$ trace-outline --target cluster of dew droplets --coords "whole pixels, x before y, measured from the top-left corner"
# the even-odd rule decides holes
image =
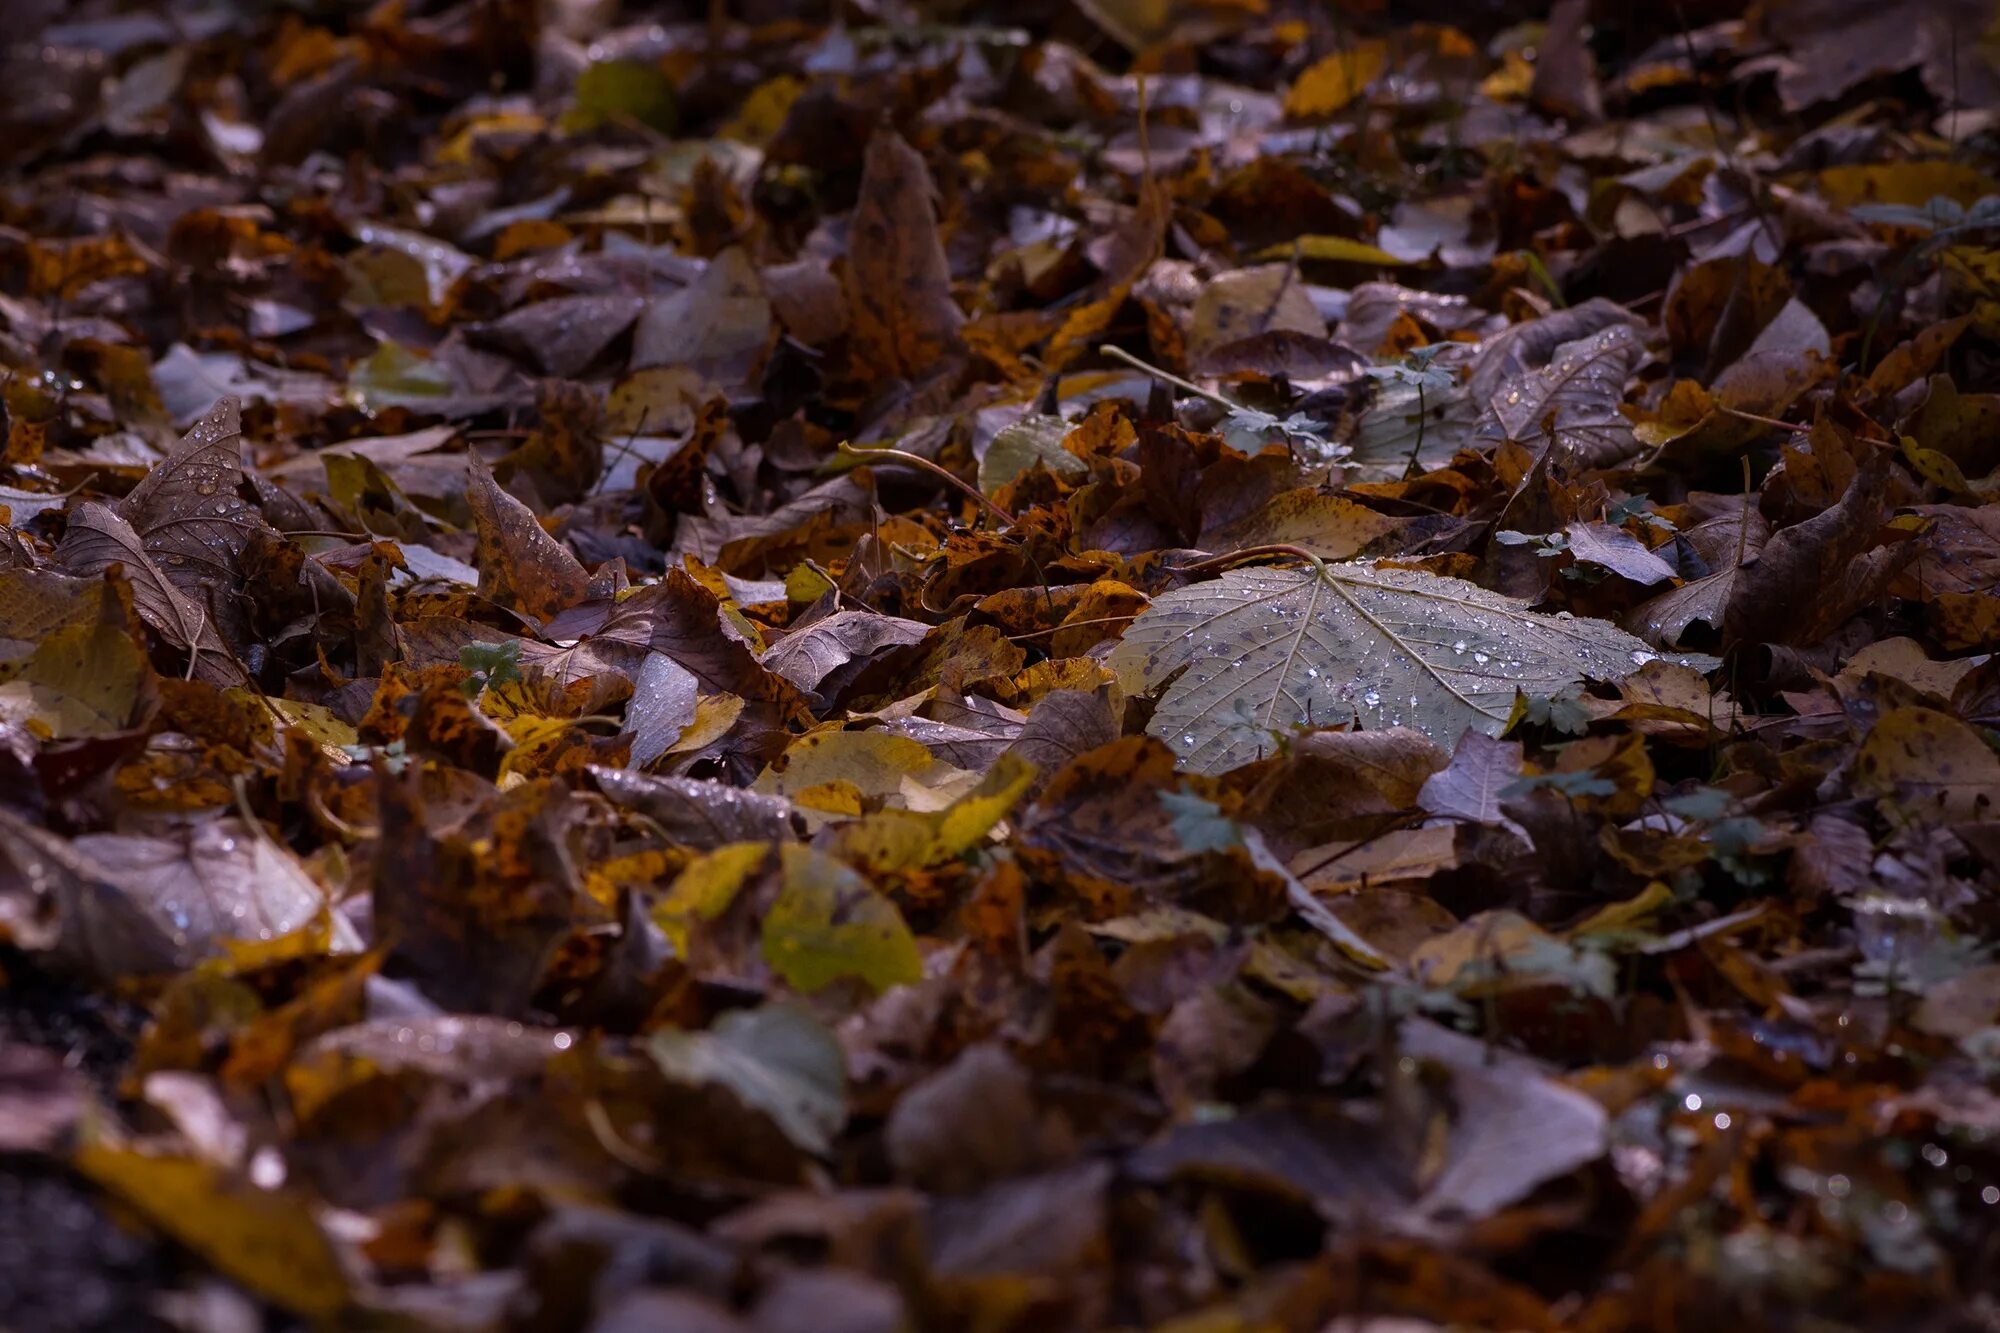
[[[1370,727],[1411,726],[1436,738],[1453,739],[1466,725],[1497,725],[1517,687],[1542,695],[1584,680],[1617,680],[1658,657],[1606,621],[1533,614],[1515,602],[1469,585],[1416,572],[1348,565],[1331,567],[1325,575],[1340,595],[1324,598],[1307,571],[1242,571],[1158,601],[1126,637],[1140,650],[1148,684],[1165,687],[1153,728],[1184,760],[1215,772],[1267,747],[1270,730],[1303,725],[1328,727],[1353,718]]]
[[[211,590],[237,579],[238,563],[252,531],[248,507],[236,492],[241,480],[239,407],[234,399],[224,399],[189,431],[181,445],[122,502],[119,510],[140,535],[146,551],[177,587],[207,604]]]

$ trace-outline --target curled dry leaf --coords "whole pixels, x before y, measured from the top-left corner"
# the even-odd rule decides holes
[[[571,552],[543,529],[530,509],[501,488],[489,468],[474,455],[468,464],[467,493],[478,535],[477,559],[481,594],[542,622],[582,600],[587,590],[588,575]]]
[[[1871,454],[1833,507],[1771,536],[1753,561],[1733,580],[1724,613],[1724,628],[1733,638],[1750,643],[1810,644],[1824,637],[1873,600],[1918,549],[1912,544],[1880,545],[1880,536],[1887,509],[1881,492],[1888,469],[1880,454]]]

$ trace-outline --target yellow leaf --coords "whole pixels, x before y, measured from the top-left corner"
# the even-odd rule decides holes
[[[720,916],[738,894],[752,872],[763,864],[770,848],[764,843],[738,843],[725,845],[689,864],[676,878],[665,897],[653,906],[652,918],[680,954],[686,954],[693,924]]]
[[[667,752],[671,755],[697,751],[719,740],[731,730],[744,710],[746,702],[740,696],[723,693],[703,696],[697,700],[694,718]]]
[[[783,124],[793,105],[807,85],[793,75],[781,74],[757,86],[741,102],[736,115],[721,130],[723,136],[756,145],[767,143]]]
[[[926,812],[893,809],[881,811],[840,828],[831,849],[839,858],[877,873],[920,869],[950,861],[978,844],[1005,817],[1032,783],[1036,769],[1031,763],[1011,753],[1003,754],[975,788],[941,810]]]
[[[1936,822],[1990,819],[2000,790],[2000,759],[1973,728],[1943,712],[1905,705],[1883,713],[1862,744],[1855,760],[1853,787],[1858,792],[1879,797],[1910,818]]]
[[[1532,87],[1534,78],[1534,66],[1519,50],[1510,50],[1503,55],[1501,67],[1482,80],[1479,91],[1482,95],[1497,101],[1515,101],[1527,97]]]
[[[766,771],[755,783],[756,791],[793,796],[807,789],[837,782],[849,782],[863,797],[880,798],[900,792],[904,776],[924,774],[936,762],[929,751],[919,742],[883,731],[851,731],[827,730],[804,736],[787,748],[780,765]]]
[[[1032,783],[1036,770],[1030,762],[1010,752],[1002,755],[985,776],[976,789],[941,812],[927,855],[927,863],[933,864],[959,856],[982,840],[1011,809]]]
[[[1253,258],[1262,261],[1290,259],[1295,250],[1300,259],[1390,266],[1399,266],[1408,262],[1374,245],[1344,237],[1329,235],[1305,235],[1297,238],[1295,242],[1275,244],[1256,253]]]
[[[677,118],[675,93],[663,70],[655,63],[637,60],[618,59],[597,61],[588,66],[577,79],[574,106],[561,117],[562,128],[573,132],[588,131],[606,123],[623,124],[637,122],[663,134],[673,132]]]
[[[1655,916],[1674,902],[1672,892],[1664,883],[1655,880],[1633,898],[1610,904],[1598,910],[1567,932],[1569,940],[1578,941],[1599,937],[1615,937],[1649,928]]]
[[[1869,203],[1895,204],[1917,207],[1943,196],[1965,206],[2000,189],[2000,185],[1990,176],[1966,164],[1939,161],[1865,165],[1848,165],[1826,168],[1819,173],[1819,188],[1829,201],[1839,206]]]
[[[288,726],[301,732],[315,743],[338,752],[340,748],[357,744],[358,736],[354,728],[324,706],[289,699],[271,698],[269,704]],[[347,762],[347,756],[342,752],[340,762]]]
[[[1296,120],[1309,120],[1326,117],[1342,109],[1363,92],[1382,72],[1386,63],[1386,45],[1378,40],[1368,40],[1347,50],[1333,53],[1316,62],[1301,74],[1286,96],[1284,107],[1287,117]]]
[[[266,1300],[303,1316],[329,1316],[348,1304],[349,1284],[328,1242],[303,1202],[294,1196],[233,1181],[209,1163],[187,1158],[158,1157],[112,1147],[88,1146],[77,1154],[74,1165],[85,1175],[144,1215],[150,1222],[202,1256],[218,1270]]]
[[[877,992],[922,979],[922,961],[914,938],[894,903],[873,889],[861,875],[827,855],[801,845],[781,847],[783,874],[779,896],[766,914],[761,928],[764,960],[793,987],[811,993],[843,978],[857,978]]]
[[[859,816],[863,809],[863,795],[854,783],[844,779],[834,780],[798,789],[792,793],[792,799],[800,809],[825,815],[839,817]]]
[[[1924,479],[1949,491],[1955,496],[1966,496],[1972,494],[1972,489],[1956,462],[1940,451],[1923,447],[1912,436],[1902,435],[1900,441],[1903,456]]]
[[[70,625],[46,636],[15,678],[0,684],[0,718],[18,717],[34,723],[55,738],[110,734],[130,724],[145,681],[146,658],[126,631],[103,624]]]

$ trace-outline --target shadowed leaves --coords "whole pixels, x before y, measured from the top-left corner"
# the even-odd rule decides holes
[[[915,378],[929,374],[956,345],[963,316],[952,297],[950,273],[933,214],[933,185],[921,155],[887,126],[878,129],[870,140],[848,249],[846,288],[850,309],[850,337],[856,362],[878,374]]]

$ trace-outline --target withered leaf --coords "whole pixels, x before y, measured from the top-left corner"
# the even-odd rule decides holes
[[[952,296],[950,272],[933,213],[934,187],[922,157],[894,129],[879,128],[868,142],[860,195],[851,225],[846,280],[850,317],[850,337],[857,361],[881,374],[917,377],[929,374],[956,345],[964,317]]]
[[[1897,571],[1917,554],[1913,543],[1880,546],[1879,533],[1887,511],[1880,491],[1888,471],[1880,454],[1870,454],[1835,506],[1773,535],[1733,580],[1722,622],[1727,633],[1744,643],[1815,643],[1877,597]]]
[[[56,559],[67,572],[85,577],[99,577],[116,565],[131,585],[133,602],[141,617],[171,644],[189,654],[194,674],[219,686],[243,682],[245,674],[230,646],[226,643],[208,606],[183,591],[150,557],[138,532],[110,506],[93,501],[81,504],[72,514]]]
[[[481,594],[543,622],[583,599],[588,589],[588,575],[572,553],[543,529],[530,509],[501,488],[491,472],[475,454],[468,465],[466,496],[476,525]]]

